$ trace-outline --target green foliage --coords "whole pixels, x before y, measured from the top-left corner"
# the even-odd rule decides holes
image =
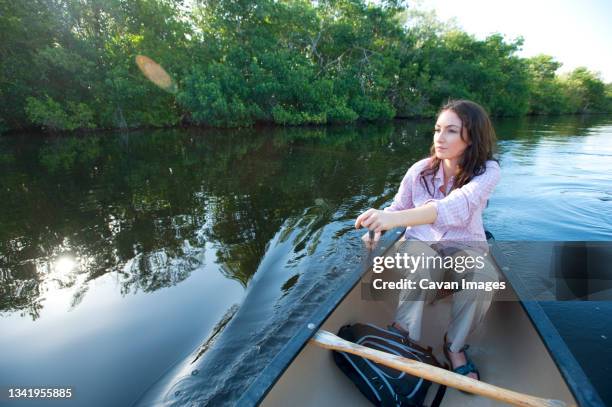
[[[459,29],[453,22],[440,22],[434,14],[404,7],[402,1],[367,2],[363,0],[261,0],[254,3],[230,0],[201,0],[187,4],[181,0],[42,0],[30,2],[0,2],[0,132],[35,125],[53,131],[90,128],[125,128],[147,126],[172,126],[184,121],[207,126],[240,127],[262,122],[290,125],[341,123],[386,120],[396,117],[434,116],[441,105],[450,98],[470,98],[482,104],[495,116],[611,112],[612,94],[599,76],[582,67],[564,76],[557,75],[560,64],[544,54],[528,59],[517,56],[523,40],[508,41],[497,33],[481,41]],[[137,69],[135,56],[146,55],[161,65],[177,84],[177,91],[170,93],[156,87]]]
[[[570,73],[562,77],[562,82],[565,88],[565,93],[570,113],[590,113],[603,111],[609,103],[606,99],[605,85],[598,76],[584,67],[578,67]]]
[[[0,113],[10,128],[16,129],[35,124],[51,130],[67,130],[79,128],[104,128],[175,125],[179,121],[181,113],[173,96],[157,88],[143,77],[133,61],[138,54],[148,55],[162,65],[171,75],[189,67],[186,44],[190,24],[183,19],[178,2],[159,0],[112,0],[106,1],[43,0],[32,2],[0,2],[0,87],[3,91]]]
[[[610,94],[606,94],[606,86],[598,75],[583,67],[577,68],[571,72],[561,76],[556,76],[556,72],[562,65],[549,56],[545,55],[540,55],[527,60],[530,77],[530,103],[529,114],[556,114],[599,113],[612,111],[611,106],[612,99]]]
[[[499,116],[512,116],[525,114],[527,109],[528,91],[528,79],[524,67],[524,62],[514,54],[521,47],[522,41],[506,42],[501,35],[495,34],[481,41],[459,30],[454,29],[437,33],[417,31],[413,40],[417,44],[426,44],[433,41],[432,47],[410,55],[409,66],[414,78],[410,88],[417,90],[412,92],[421,108],[420,114],[429,114],[450,98],[465,98],[479,101],[491,114]],[[424,104],[421,100],[423,94],[428,96]]]
[[[603,110],[606,112],[612,112],[612,83],[609,83],[605,85],[605,104]]]
[[[38,99],[31,97],[27,97],[26,111],[28,118],[32,123],[43,127],[52,131],[63,130],[89,129],[94,127],[92,110],[84,103],[67,102],[65,108],[47,95],[46,98]]]
[[[539,55],[534,57],[527,59],[527,67],[530,77],[530,89],[529,108],[528,112],[531,114],[557,114],[566,113],[565,108],[567,104],[564,93],[563,85],[556,76],[556,71],[562,66],[549,55]]]
[[[333,123],[349,123],[355,121],[359,117],[357,113],[346,105],[345,102],[339,102],[332,105],[327,112],[327,116],[328,122]]]
[[[256,106],[248,107],[243,102],[246,98],[246,89],[244,85],[243,78],[236,69],[229,69],[225,64],[212,64],[206,68],[196,69],[184,82],[185,91],[180,94],[179,99],[192,113],[192,118],[196,123],[224,127],[235,127],[249,125],[253,122],[251,114],[257,112]]]
[[[393,60],[384,56],[385,45],[393,41],[400,42],[402,33],[397,24],[391,21],[393,6],[382,9],[370,7],[359,1],[321,2],[317,8],[309,2],[296,1],[290,2],[261,1],[256,4],[245,4],[228,1],[204,1],[198,10],[200,29],[204,34],[203,43],[212,44],[212,60],[201,61],[184,81],[179,100],[187,109],[196,123],[217,126],[233,126],[248,125],[258,121],[269,121],[284,125],[321,124],[339,122],[345,123],[360,119],[367,120],[388,119],[394,116],[393,108],[385,96],[390,84],[387,71],[393,70]]]

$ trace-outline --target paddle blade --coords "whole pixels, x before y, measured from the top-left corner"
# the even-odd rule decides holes
[[[326,347],[338,347],[346,344],[346,341],[331,333],[324,330],[320,330],[313,336],[312,341],[313,341],[321,346]]]
[[[177,89],[176,85],[168,73],[157,63],[147,56],[141,55],[136,55],[135,61],[140,70],[149,80],[162,89],[171,93],[176,93]]]

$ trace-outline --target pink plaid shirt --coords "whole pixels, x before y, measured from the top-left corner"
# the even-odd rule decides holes
[[[486,241],[482,217],[482,213],[489,198],[500,178],[500,167],[496,161],[487,161],[486,170],[483,174],[476,176],[469,182],[462,187],[451,191],[447,196],[439,190],[444,181],[444,174],[442,164],[434,177],[434,188],[431,187],[431,176],[426,180],[433,195],[429,193],[420,179],[420,173],[430,164],[430,158],[425,158],[412,165],[404,177],[392,203],[385,211],[398,211],[418,207],[430,202],[434,203],[437,209],[437,220],[431,224],[408,227],[405,233],[405,239],[415,239],[428,242],[447,241],[478,242]],[[445,190],[450,190],[455,177],[451,177]]]

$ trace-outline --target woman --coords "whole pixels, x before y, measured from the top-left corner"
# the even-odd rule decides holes
[[[400,226],[407,227],[404,237],[406,241],[401,250],[413,252],[456,255],[458,251],[448,247],[462,247],[461,253],[478,253],[478,248],[486,249],[486,239],[482,219],[482,213],[493,190],[500,178],[500,168],[493,156],[495,145],[495,133],[485,109],[475,103],[464,99],[448,102],[440,111],[435,126],[431,156],[416,163],[408,170],[390,207],[384,210],[370,209],[360,215],[355,222],[356,228],[365,227],[374,232],[374,240],[378,240],[381,232]],[[453,308],[451,320],[445,339],[445,353],[455,371],[479,380],[478,372],[465,353],[465,341],[468,335],[482,320],[491,303],[492,293],[462,290],[453,294]],[[428,292],[403,290],[393,326],[417,341],[420,336],[423,307]],[[497,274],[489,263],[485,271],[470,274],[472,280],[485,281],[496,281]],[[416,275],[430,279],[434,270],[420,270]],[[368,244],[372,244],[367,233],[364,239]]]

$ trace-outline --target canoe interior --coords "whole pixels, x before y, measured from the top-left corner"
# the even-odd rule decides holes
[[[561,400],[573,404],[577,404],[551,357],[511,288],[498,293],[483,323],[470,337],[470,356],[478,368],[482,378],[486,382],[536,396]],[[261,405],[270,407],[275,406],[371,406],[369,402],[334,364],[331,352],[308,343],[297,356],[263,400]],[[392,321],[397,299],[390,298],[378,301],[363,299],[362,288],[369,286],[369,274],[348,295],[324,323],[321,329],[336,333],[342,325],[349,323],[366,322],[385,327]],[[446,362],[442,353],[443,336],[450,317],[451,303],[449,296],[425,308],[422,344],[432,346],[439,361]],[[467,395],[449,387],[441,406],[487,406],[506,405],[479,396]],[[432,386],[426,402],[430,401],[437,386]]]

